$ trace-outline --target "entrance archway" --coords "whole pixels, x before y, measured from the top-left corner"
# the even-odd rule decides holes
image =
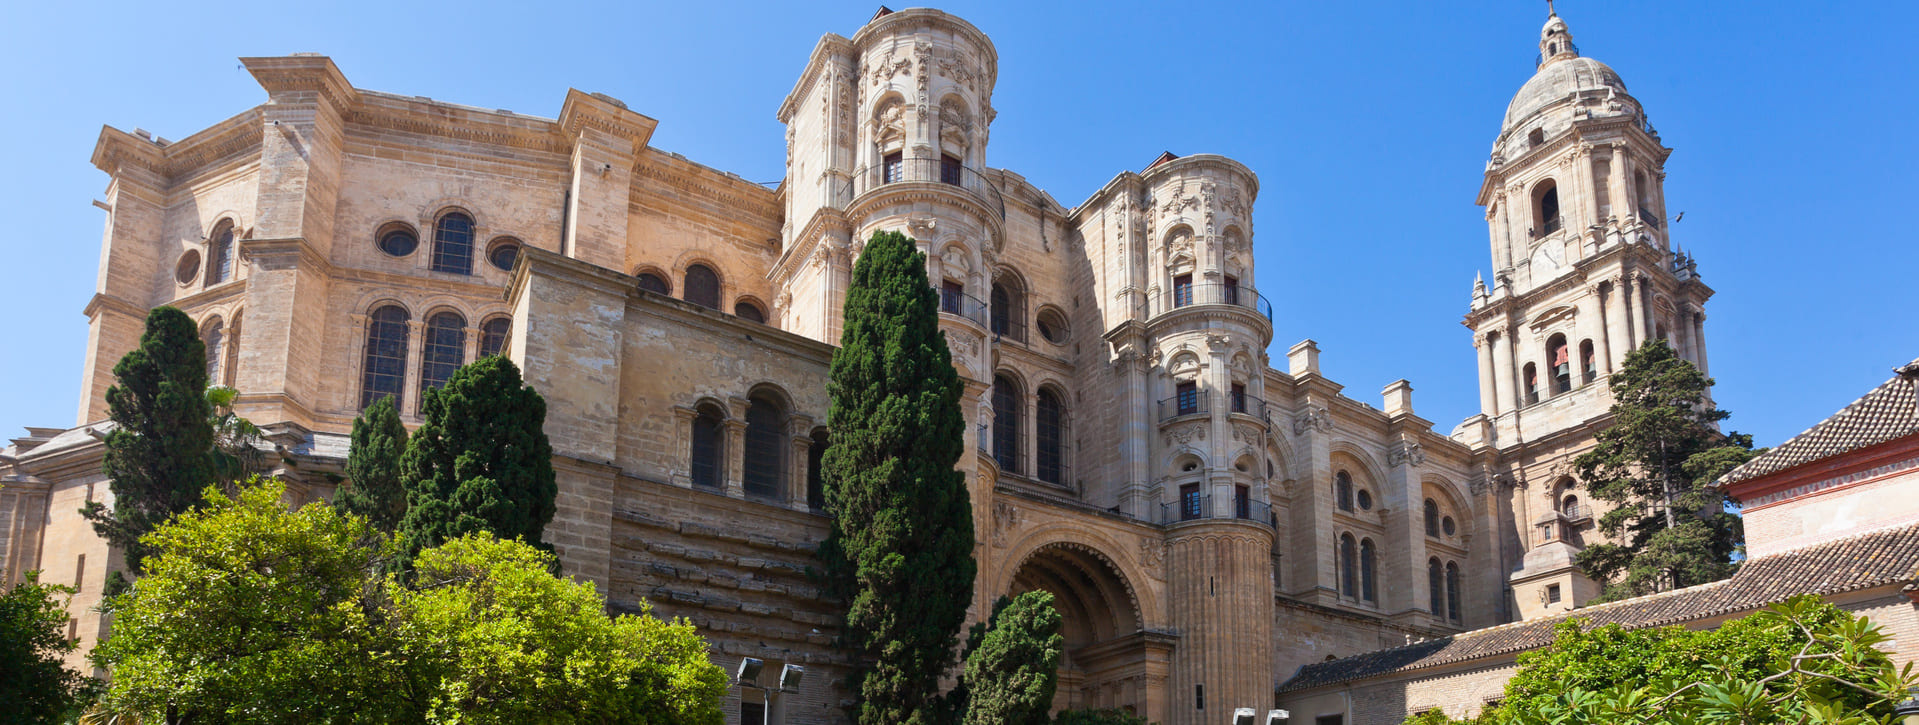
[[[1062,618],[1063,652],[1054,709],[1119,708],[1149,717],[1158,716],[1150,710],[1149,684],[1164,675],[1165,654],[1173,645],[1169,636],[1144,631],[1133,588],[1108,557],[1082,544],[1062,542],[1039,547],[1021,563],[1007,592],[1009,596],[1039,589],[1051,593]]]

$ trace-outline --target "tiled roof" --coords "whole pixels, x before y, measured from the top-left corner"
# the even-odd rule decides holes
[[[1584,618],[1593,626],[1616,624],[1632,629],[1676,624],[1750,611],[1805,593],[1828,595],[1910,581],[1919,576],[1919,523],[1869,532],[1816,545],[1749,560],[1729,579],[1678,590],[1579,609],[1560,615],[1482,629],[1410,645],[1304,666],[1280,689],[1293,690],[1323,686],[1399,672],[1521,652],[1551,644],[1554,626],[1570,618]]]
[[[1919,433],[1919,393],[1914,392],[1919,380],[1919,359],[1900,368],[1897,375],[1832,416],[1780,445],[1727,473],[1715,483],[1721,486],[1763,476],[1888,441]]]

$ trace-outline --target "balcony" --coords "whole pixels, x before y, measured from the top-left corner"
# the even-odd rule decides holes
[[[1201,283],[1197,284],[1175,284],[1173,288],[1148,299],[1147,317],[1156,317],[1181,308],[1208,305],[1226,305],[1252,310],[1271,323],[1273,318],[1272,306],[1269,300],[1255,290],[1235,284],[1223,283]]]
[[[1224,509],[1215,509],[1213,496],[1204,494],[1182,495],[1178,501],[1160,503],[1158,523],[1162,525],[1205,519],[1231,519],[1252,521],[1268,526],[1272,524],[1271,503],[1238,497],[1229,502],[1223,501]]]
[[[1239,394],[1228,393],[1229,413],[1247,415],[1264,420],[1269,420],[1268,415],[1269,403],[1263,399],[1243,393]]]
[[[1637,211],[1640,220],[1646,224],[1656,229],[1662,228],[1663,221],[1660,217],[1644,206],[1640,206]]]
[[[989,310],[988,304],[978,298],[954,289],[940,289],[940,310],[942,314],[952,315],[969,320],[982,327],[988,326]]]
[[[897,184],[943,184],[958,187],[968,192],[1002,221],[1006,218],[1002,194],[995,184],[978,170],[944,159],[913,158],[896,160],[866,167],[854,172],[835,197],[842,209],[850,207],[854,201],[863,195],[881,187]]]
[[[1545,220],[1541,228],[1530,229],[1530,236],[1535,239],[1545,237],[1560,231],[1564,228],[1564,220],[1562,216],[1554,216]]]
[[[1209,396],[1196,391],[1192,391],[1158,401],[1159,420],[1163,423],[1179,417],[1207,414],[1210,410]]]

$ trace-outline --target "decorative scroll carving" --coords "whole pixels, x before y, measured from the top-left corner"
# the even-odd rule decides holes
[[[1403,439],[1394,445],[1388,454],[1388,462],[1390,467],[1397,467],[1403,464],[1409,464],[1415,467],[1425,464],[1425,456],[1423,446],[1419,442],[1408,439]]]
[[[1293,424],[1295,435],[1303,435],[1309,430],[1315,430],[1322,433],[1329,433],[1332,429],[1332,420],[1329,412],[1325,407],[1313,404],[1308,404],[1303,412],[1296,417]]]
[[[1141,539],[1140,544],[1140,559],[1143,566],[1156,573],[1161,567],[1164,561],[1165,553],[1165,544],[1161,541],[1150,539]]]

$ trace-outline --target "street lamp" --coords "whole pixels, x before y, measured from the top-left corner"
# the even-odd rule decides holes
[[[1256,711],[1252,708],[1243,707],[1235,709],[1232,719],[1232,725],[1255,725]]]
[[[1279,725],[1289,720],[1290,716],[1289,711],[1281,709],[1273,709],[1268,712],[1266,720],[1266,725]]]
[[[1919,689],[1908,690],[1909,697],[1895,706],[1894,714],[1903,725],[1919,725]]]
[[[759,684],[759,678],[764,668],[763,660],[750,657],[743,657],[736,671],[735,685],[762,691],[761,725],[765,725],[770,715],[770,692],[775,691],[796,695],[804,674],[804,666],[792,664],[783,665],[777,688],[765,688]],[[741,725],[755,725],[748,722]]]

